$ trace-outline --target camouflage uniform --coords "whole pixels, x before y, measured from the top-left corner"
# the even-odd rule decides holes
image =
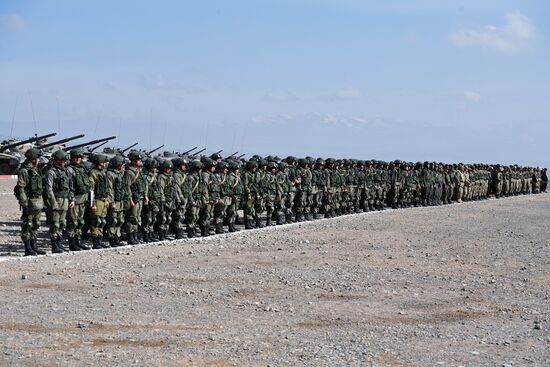
[[[101,242],[103,235],[103,229],[107,222],[107,212],[109,204],[108,200],[109,196],[107,178],[104,166],[107,161],[107,157],[103,155],[94,156],[96,167],[89,173],[90,183],[90,189],[92,194],[92,198],[90,202],[91,209],[90,222],[90,233],[94,249],[109,247]]]
[[[68,208],[67,221],[67,233],[70,250],[76,251],[83,249],[87,250],[90,248],[80,243],[82,236],[82,230],[85,224],[85,216],[89,198],[90,187],[89,174],[87,171],[86,166],[83,162],[75,163],[82,159],[84,152],[80,149],[75,149],[70,152],[71,159],[71,163],[67,168],[70,175],[71,189],[74,195],[75,204],[73,208]]]
[[[46,186],[45,190],[48,203],[48,208],[50,212],[50,235],[52,243],[52,253],[60,253],[66,251],[61,244],[62,234],[66,227],[66,221],[67,211],[71,202],[73,202],[73,195],[70,189],[70,177],[64,165],[68,158],[67,154],[60,149],[53,154],[54,163],[49,169],[46,174]]]
[[[147,192],[148,190],[147,183],[141,171],[142,159],[141,153],[136,151],[132,151],[127,155],[131,162],[131,164],[126,170],[124,174],[123,180],[125,192],[125,197],[127,198],[125,219],[127,231],[128,244],[133,245],[139,244],[138,243],[137,233],[141,225],[141,216],[144,203],[148,202]]]
[[[38,149],[31,148],[25,153],[26,159],[25,163],[18,173],[18,177],[17,184],[14,191],[19,204],[23,211],[22,217],[21,236],[25,249],[25,256],[36,255],[44,255],[45,253],[37,248],[36,242],[38,230],[40,226],[40,219],[43,206],[42,192],[43,194],[42,178],[36,167],[40,153]]]
[[[109,246],[114,247],[121,246],[120,240],[121,236],[121,229],[124,223],[124,217],[123,206],[125,200],[123,182],[123,168],[124,158],[118,154],[110,160],[109,168],[106,173],[109,198],[108,196],[109,207],[107,213],[107,223],[105,229],[109,238]]]

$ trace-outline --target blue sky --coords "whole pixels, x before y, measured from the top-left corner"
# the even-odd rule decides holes
[[[546,147],[550,130],[550,50],[548,40],[550,24],[550,4],[546,1],[403,1],[316,0],[154,1],[5,1],[0,1],[0,136],[10,136],[14,120],[14,135],[23,136],[63,129],[63,137],[83,132],[90,138],[118,134],[121,147],[139,141],[143,149],[163,144],[175,150],[196,146],[255,154],[303,155],[455,162],[493,162],[550,165]]]

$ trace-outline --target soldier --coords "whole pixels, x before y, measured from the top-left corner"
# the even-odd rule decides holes
[[[231,202],[231,198],[227,194],[226,180],[227,178],[227,163],[222,161],[217,162],[211,188],[211,197],[214,206],[213,211],[213,218],[216,234],[221,234],[225,233],[223,226],[227,208]]]
[[[189,197],[187,190],[186,180],[187,178],[188,163],[187,159],[181,158],[176,158],[172,160],[174,171],[173,175],[176,192],[175,199],[175,207],[173,214],[172,222],[176,231],[176,239],[181,239],[183,238],[185,222],[185,213],[187,208]]]
[[[287,199],[289,183],[287,171],[288,165],[285,161],[281,161],[278,165],[278,170],[276,173],[276,187],[275,202],[276,224],[281,225],[285,223],[286,197]]]
[[[168,239],[168,230],[169,230],[172,217],[172,211],[174,208],[174,203],[176,195],[176,190],[172,173],[173,165],[170,160],[163,160],[160,165],[160,172],[157,177],[159,189],[160,189],[161,197],[157,219],[158,237],[161,241]]]
[[[89,201],[90,184],[88,172],[82,160],[84,153],[82,148],[70,150],[70,156],[71,162],[67,169],[70,176],[71,190],[74,196],[75,204],[73,208],[69,208],[67,216],[67,234],[70,251],[89,250],[90,248],[81,243],[82,229],[85,223],[85,218],[86,208]]]
[[[275,201],[278,190],[278,184],[276,175],[277,169],[277,162],[268,162],[267,167],[267,171],[264,177],[265,183],[265,192],[264,194],[267,220],[266,218],[266,226],[272,226],[272,219],[273,215],[278,216],[275,212]]]
[[[268,185],[266,178],[267,172],[267,166],[268,162],[262,158],[258,158],[258,167],[255,172],[254,179],[256,183],[258,190],[256,198],[254,201],[255,210],[254,211],[254,220],[256,228],[263,228],[264,226],[261,222],[261,216],[266,209],[266,198],[268,190],[269,190]]]
[[[547,169],[548,168],[543,168],[541,172],[541,186],[540,191],[542,192],[546,192],[548,182]]]
[[[67,212],[69,208],[73,208],[75,204],[72,193],[70,189],[70,178],[66,168],[66,164],[69,156],[62,150],[58,150],[52,154],[53,163],[46,173],[46,195],[48,203],[48,207],[50,212],[50,232],[52,251],[54,253],[63,253],[65,250],[61,243],[62,235],[66,225]]]
[[[124,193],[123,179],[124,169],[124,157],[118,154],[110,160],[108,169],[106,173],[108,191],[109,195],[108,199],[109,205],[107,213],[107,218],[106,231],[108,235],[110,247],[114,247],[123,246],[120,242],[121,234],[121,228],[124,223],[124,218],[123,205],[125,200]]]
[[[318,219],[319,214],[322,210],[323,201],[323,197],[327,189],[328,183],[328,173],[325,169],[325,161],[319,157],[316,161],[315,168],[312,172],[312,205],[313,219]]]
[[[248,161],[245,165],[245,169],[244,173],[242,177],[242,181],[244,197],[244,213],[245,229],[251,229],[255,227],[252,220],[256,215],[254,202],[257,198],[258,194],[258,185],[255,179],[255,174],[257,167],[257,163],[254,161]]]
[[[22,216],[22,224],[21,237],[24,244],[25,252],[25,256],[42,255],[47,253],[37,248],[36,242],[38,230],[40,226],[40,222],[41,212],[43,208],[42,189],[42,178],[37,169],[40,155],[40,150],[32,148],[25,152],[26,159],[22,168],[19,170],[17,184],[14,191],[16,196],[23,211]]]
[[[211,226],[211,222],[213,218],[213,203],[219,199],[219,191],[213,181],[213,173],[215,170],[215,161],[207,157],[205,157],[202,162],[204,167],[200,174],[200,180],[198,189],[202,198],[199,215],[199,225],[201,232],[201,236],[205,237],[210,235]],[[215,189],[211,194],[211,188]]]
[[[128,158],[130,161],[130,165],[124,174],[123,179],[126,201],[126,216],[125,214],[128,245],[134,245],[138,244],[137,233],[141,224],[141,215],[144,204],[148,204],[147,190],[148,192],[147,183],[141,171],[143,164],[141,152],[133,150],[128,154]]]
[[[228,166],[229,168],[229,173],[226,179],[227,196],[231,199],[226,212],[226,217],[227,219],[229,232],[235,232],[239,230],[235,226],[235,221],[237,214],[237,212],[240,207],[243,196],[243,188],[240,175],[240,167],[238,163],[231,161]]]
[[[390,194],[390,203],[393,209],[398,209],[400,194],[401,192],[403,175],[400,167],[401,161],[397,160],[391,164],[390,183],[391,187]]]
[[[294,221],[292,217],[292,214],[295,209],[296,198],[297,188],[300,182],[300,177],[298,171],[296,158],[292,156],[288,156],[285,161],[288,165],[287,173],[288,179],[287,195],[285,205],[285,219],[286,223],[293,223]]]
[[[186,215],[186,221],[188,238],[196,237],[196,224],[199,219],[199,214],[201,206],[204,200],[203,194],[199,188],[201,178],[200,176],[202,167],[202,163],[199,161],[191,161],[189,164],[189,168],[191,172],[186,181],[189,194],[189,203]]]
[[[90,233],[94,250],[95,249],[107,248],[110,246],[102,243],[103,229],[107,222],[107,212],[109,205],[109,195],[106,171],[108,160],[107,156],[101,154],[99,155],[94,155],[92,161],[95,165],[95,168],[89,173],[90,183],[90,223]]]
[[[143,241],[147,243],[155,241],[154,233],[160,209],[162,192],[158,184],[157,168],[158,164],[157,160],[151,158],[147,158],[143,165],[142,177],[145,182],[146,188],[146,196],[148,200],[147,204],[143,206],[141,215],[142,227],[142,235]]]

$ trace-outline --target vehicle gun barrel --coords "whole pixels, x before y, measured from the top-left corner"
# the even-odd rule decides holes
[[[57,135],[57,133],[52,133],[40,136],[36,136],[32,138],[14,143],[13,143],[0,147],[0,153],[17,146],[29,143],[32,143],[42,139],[46,139],[53,136]]]

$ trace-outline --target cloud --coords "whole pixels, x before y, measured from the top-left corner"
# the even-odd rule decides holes
[[[148,91],[157,92],[179,92],[182,94],[195,96],[200,94],[206,91],[200,87],[190,86],[186,86],[180,83],[174,79],[166,78],[163,74],[153,75],[145,75],[141,77],[140,82],[141,86]]]
[[[286,91],[278,90],[276,91],[272,91],[267,93],[263,96],[262,100],[272,102],[285,102],[298,100],[298,97],[291,93]]]
[[[275,125],[279,126],[286,125],[298,125],[316,127],[320,126],[335,127],[343,127],[351,129],[355,129],[367,127],[372,128],[383,128],[395,126],[405,126],[405,124],[399,121],[395,121],[379,116],[360,116],[340,114],[315,112],[308,113],[286,114],[260,115],[256,115],[249,120],[249,123],[260,125]]]
[[[16,31],[14,32],[22,31],[25,27],[26,25],[24,21],[19,15],[15,14],[11,13],[13,14],[0,14],[0,29],[4,29],[10,31]]]
[[[481,98],[481,96],[479,93],[470,91],[465,91],[464,94],[465,99],[471,102],[480,102]]]
[[[359,98],[362,94],[360,90],[355,88],[350,88],[346,89],[342,89],[338,90],[331,94],[322,98],[322,99],[326,99],[332,101],[340,101],[351,100]]]
[[[518,52],[523,50],[532,42],[536,39],[538,33],[534,24],[530,18],[518,11],[506,14],[507,23],[502,26],[487,25],[480,29],[464,29],[456,31],[450,35],[450,42],[456,47],[461,48],[475,46],[499,52],[508,53]]]

